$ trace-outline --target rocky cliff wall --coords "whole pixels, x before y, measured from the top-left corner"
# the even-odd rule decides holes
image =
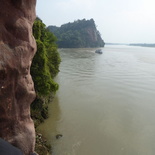
[[[34,21],[36,17],[35,10],[36,0],[0,0],[0,137],[17,147],[21,149],[24,153],[24,155],[28,155],[34,151],[35,139],[35,133],[34,126],[33,122],[30,117],[30,103],[35,99],[35,94],[33,82],[30,73],[30,68],[32,60],[36,50],[36,44],[33,36],[32,35],[32,26]]]

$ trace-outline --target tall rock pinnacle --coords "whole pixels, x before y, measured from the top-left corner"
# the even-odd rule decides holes
[[[36,0],[0,0],[0,137],[22,150],[24,153],[24,155],[29,155],[34,151],[35,139],[35,133],[34,124],[30,116],[30,103],[35,99],[35,94],[33,82],[30,73],[30,68],[32,61],[34,55],[36,51],[36,45],[35,40],[32,34],[32,26],[34,21],[36,17],[35,8],[36,4]]]

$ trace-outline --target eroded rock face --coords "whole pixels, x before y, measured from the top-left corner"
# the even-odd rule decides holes
[[[32,60],[36,50],[36,44],[33,36],[32,35],[32,26],[35,19],[36,18],[35,11],[36,0],[0,0],[0,137],[9,142],[23,151],[25,155],[29,155],[30,153],[34,151],[35,137],[35,133],[34,126],[33,122],[30,117],[30,103],[35,99],[35,94],[33,82],[30,73],[30,68]]]

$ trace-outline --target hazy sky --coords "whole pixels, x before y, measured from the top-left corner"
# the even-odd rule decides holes
[[[97,28],[100,32],[105,42],[120,43],[155,43],[155,0],[37,0],[37,14],[43,21],[47,25],[54,25],[59,26],[65,23],[72,22],[78,19],[89,19],[94,18]]]

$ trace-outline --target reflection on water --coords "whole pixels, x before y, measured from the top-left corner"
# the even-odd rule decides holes
[[[94,53],[95,49],[62,49],[59,51],[62,58],[62,62],[60,68],[60,72],[56,80],[60,84],[60,88],[50,108],[50,117],[40,128],[46,135],[53,145],[53,154],[56,155],[154,155],[155,149],[155,68],[155,49],[153,48],[134,47],[122,46],[108,46],[103,49],[103,54],[101,55]],[[63,137],[56,141],[55,135],[59,133],[63,134]]]

